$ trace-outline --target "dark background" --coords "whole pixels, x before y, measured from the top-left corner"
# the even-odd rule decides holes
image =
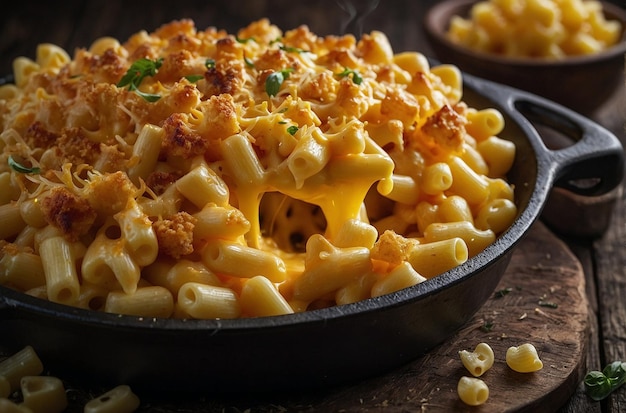
[[[170,21],[182,18],[192,18],[199,30],[211,26],[233,32],[255,20],[265,17],[284,31],[306,24],[317,35],[352,33],[358,35],[360,31],[381,30],[387,34],[395,51],[415,50],[431,56],[431,52],[422,32],[422,21],[427,10],[437,0],[231,0],[143,1],[70,0],[61,2],[51,1],[13,1],[0,12],[0,76],[12,73],[12,61],[19,56],[34,58],[37,43],[52,43],[62,47],[71,55],[76,47],[87,47],[100,36],[112,36],[122,41],[138,31],[143,29],[149,32]],[[346,10],[351,7],[357,10],[367,9],[371,4],[377,7],[364,18],[362,27],[346,26],[350,15]],[[609,0],[611,2],[626,8],[626,0]]]
[[[317,35],[341,34],[350,15],[340,5],[351,0],[279,0],[153,1],[93,1],[73,0],[64,2],[36,1],[13,2],[10,7],[0,14],[0,74],[10,73],[13,59],[19,56],[34,57],[36,45],[43,42],[56,44],[62,47],[71,55],[76,47],[88,47],[98,36],[110,36],[123,40],[138,31],[144,29],[149,32],[170,21],[186,17],[194,20],[199,30],[211,26],[227,30],[231,33],[255,20],[265,17],[284,31],[306,24]],[[378,4],[374,12],[369,14],[363,27],[365,31],[382,30],[388,35],[395,51],[412,49],[422,51],[425,47],[421,30],[421,23],[425,10],[434,0],[418,1],[352,0],[354,7],[364,8],[369,4]]]

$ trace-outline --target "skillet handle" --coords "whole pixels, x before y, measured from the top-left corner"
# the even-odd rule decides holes
[[[464,85],[477,92],[499,106],[528,133],[538,139],[531,139],[531,143],[539,154],[540,167],[547,169],[550,184],[584,197],[594,197],[606,194],[617,188],[622,181],[624,174],[624,150],[620,142],[614,134],[591,120],[565,107],[537,95],[470,75],[464,74]],[[536,125],[546,126],[566,137],[575,144],[559,149],[548,149],[545,144],[545,138],[541,137]]]
[[[513,96],[511,101],[514,109],[531,122],[548,127],[566,136],[576,143],[561,149],[550,150],[546,148],[547,156],[551,161],[554,169],[554,186],[568,190],[577,195],[593,197],[605,194],[616,188],[622,181],[624,174],[624,151],[620,142],[614,134],[591,120],[571,110],[535,95],[524,92],[520,92]]]
[[[486,99],[485,105],[494,104],[506,113],[528,135],[528,141],[537,154],[537,166],[545,180],[541,189],[547,198],[541,216],[550,227],[563,235],[586,238],[596,238],[602,236],[609,226],[615,201],[620,196],[624,171],[624,149],[615,135],[596,123],[573,111],[539,96],[508,86],[464,74],[464,85]],[[559,149],[549,149],[546,144],[547,138],[566,136],[569,146]]]

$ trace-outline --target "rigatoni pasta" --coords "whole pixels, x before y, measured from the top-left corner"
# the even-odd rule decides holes
[[[62,380],[55,376],[43,374],[44,367],[35,350],[30,346],[26,346],[21,350],[0,361],[0,413],[62,413],[68,408],[68,397]],[[84,413],[131,413],[139,407],[140,401],[128,385],[120,385],[103,394],[88,401],[84,406]],[[15,395],[21,400],[14,400]]]
[[[377,31],[361,36],[317,36],[304,26],[284,32],[263,18],[232,34],[212,28],[199,30],[190,19],[170,22],[150,33],[140,32],[123,41],[103,37],[71,57],[54,45],[38,48],[36,59],[20,58],[14,63],[16,84],[0,86],[0,223],[0,283],[32,295],[80,308],[153,317],[226,318],[271,316],[349,303],[386,294],[423,282],[461,264],[484,249],[509,227],[517,214],[513,187],[506,182],[506,174],[515,159],[515,145],[501,137],[505,119],[493,108],[470,108],[462,99],[462,73],[452,65],[431,66],[420,52],[394,53],[385,35]]]
[[[0,362],[0,377],[2,377],[2,387],[5,393],[9,389],[8,395],[18,389],[21,381],[23,377],[40,375],[43,371],[43,365],[39,357],[32,346],[27,346]]]
[[[32,410],[27,407],[20,404],[14,402],[6,398],[0,398],[0,411],[8,413],[32,413]]]
[[[113,291],[108,294],[105,302],[104,311],[113,313],[165,318],[170,317],[174,310],[174,300],[171,292],[167,288],[159,286],[148,286],[137,288],[133,294],[128,294],[122,291]]]
[[[68,407],[68,401],[63,383],[59,378],[51,376],[26,376],[21,379],[20,386],[23,399],[22,405],[31,409],[31,411],[39,413],[62,413]]]
[[[84,407],[84,413],[110,413],[114,412],[119,413],[131,413],[137,410],[140,405],[140,401],[139,399],[128,385],[118,385],[110,390],[88,401]]]

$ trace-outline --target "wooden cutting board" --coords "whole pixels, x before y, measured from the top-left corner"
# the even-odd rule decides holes
[[[554,235],[541,223],[536,223],[514,252],[509,266],[494,294],[468,323],[458,333],[426,355],[400,368],[378,377],[366,379],[361,382],[311,393],[268,396],[265,400],[241,398],[220,400],[213,397],[185,398],[176,402],[151,401],[143,398],[138,412],[222,412],[226,413],[289,412],[386,412],[554,412],[571,397],[585,373],[585,357],[589,331],[588,304],[585,293],[584,273],[578,261],[563,242]],[[458,356],[460,349],[473,350],[479,342],[486,342],[493,348],[496,359],[494,365],[482,378],[489,387],[491,395],[485,405],[473,408],[462,403],[458,397],[456,387],[460,377],[469,374],[463,367]],[[507,348],[525,343],[534,344],[545,366],[540,372],[525,374],[517,373],[508,368],[504,359]],[[75,383],[65,383],[70,404],[65,413],[82,412],[84,404],[93,397],[103,392],[99,389],[85,389]],[[377,356],[372,348],[372,359]]]

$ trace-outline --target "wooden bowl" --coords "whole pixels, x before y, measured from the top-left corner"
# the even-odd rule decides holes
[[[508,85],[540,95],[584,114],[591,114],[610,98],[624,78],[624,65],[626,50],[626,10],[607,2],[602,2],[604,13],[608,19],[621,21],[622,25],[621,41],[609,49],[593,55],[571,57],[561,60],[555,60],[506,57],[472,50],[449,40],[446,35],[451,18],[455,15],[467,17],[472,6],[477,0],[445,0],[434,5],[425,16],[423,28],[437,59],[442,63],[449,63],[458,66],[462,71],[500,83]]]

